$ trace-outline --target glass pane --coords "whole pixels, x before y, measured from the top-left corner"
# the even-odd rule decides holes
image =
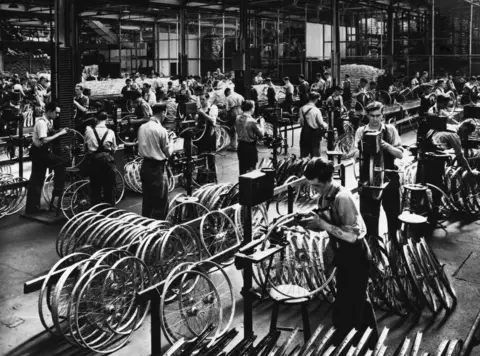
[[[324,47],[325,48],[324,51],[324,58],[331,58],[331,53],[332,47],[331,42],[325,42]]]
[[[341,25],[339,30],[340,34],[340,41],[343,42],[341,41],[346,41],[346,27],[342,26]]]

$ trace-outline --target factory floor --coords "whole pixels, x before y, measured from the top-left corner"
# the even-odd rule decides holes
[[[23,283],[41,274],[52,266],[58,259],[55,249],[55,242],[61,225],[47,225],[23,219],[18,214],[0,220],[0,355],[18,356],[22,355],[91,355],[91,352],[70,346],[65,341],[55,338],[45,331],[40,322],[37,309],[38,292],[23,295]],[[451,222],[444,230],[437,230],[429,241],[455,287],[458,297],[458,305],[454,311],[448,314],[444,312],[434,315],[425,310],[421,317],[410,316],[403,318],[377,310],[377,318],[380,332],[385,326],[391,330],[385,344],[389,346],[387,355],[392,355],[398,344],[408,335],[414,336],[417,331],[423,332],[423,341],[420,349],[427,351],[434,355],[439,344],[444,339],[465,338],[480,307],[480,234],[478,221]],[[134,334],[127,345],[113,355],[137,356],[150,355],[150,319],[148,315],[142,326]],[[254,303],[254,329],[259,338],[267,333],[270,320],[271,302]],[[321,323],[328,327],[331,323],[331,307],[324,302],[314,301],[310,304],[310,322],[313,330]],[[237,298],[236,316],[233,324],[243,335],[243,305],[240,290],[243,284],[241,273],[232,266],[229,270]],[[235,153],[227,152],[221,158],[223,165],[222,181],[236,181],[238,174],[238,165]],[[280,314],[278,325],[289,326],[301,325],[300,311],[295,308],[282,308]],[[141,208],[141,196],[128,193],[118,207],[139,213]],[[414,134],[408,133],[402,136],[403,143],[408,144],[414,142]],[[355,184],[352,172],[348,171],[347,186],[351,187]],[[472,355],[480,355],[480,347],[473,350]],[[168,346],[166,340],[162,337],[164,351]],[[298,147],[293,147],[290,152],[298,153]],[[283,332],[282,338],[287,337],[287,333]],[[298,146],[298,137],[294,142]],[[299,342],[303,336],[298,335]]]

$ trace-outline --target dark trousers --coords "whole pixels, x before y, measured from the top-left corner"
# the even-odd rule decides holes
[[[256,146],[256,142],[250,142],[239,141],[238,144],[237,153],[239,162],[239,166],[240,176],[250,171],[255,170],[258,160],[258,154]]]
[[[377,200],[373,198],[371,190],[365,189],[360,192],[360,212],[365,222],[367,229],[367,234],[370,236],[378,236],[379,232],[379,226],[380,206],[382,206],[385,212],[387,220],[388,232],[391,237],[395,235],[399,227],[399,222],[398,217],[400,214],[401,205],[400,196],[400,185],[397,177],[394,177],[389,183],[383,192],[381,199]]]
[[[115,162],[112,156],[106,153],[101,154],[93,154],[90,158],[89,174],[90,180],[90,186],[91,202],[92,206],[96,205],[103,202],[115,206],[116,202],[115,189],[116,182],[115,171]],[[108,155],[112,158],[107,157],[104,155]],[[103,193],[103,199],[102,196],[102,191]]]
[[[165,173],[165,162],[149,159],[144,159],[142,164],[140,173],[143,193],[142,210],[142,216],[159,220],[164,220],[166,216],[169,202],[168,197],[168,186],[167,177]]]
[[[335,112],[334,115],[334,128],[336,128],[339,136],[344,134],[345,132],[344,125],[344,121],[341,117],[340,113],[339,112]]]
[[[374,310],[367,293],[367,289],[370,272],[371,264],[365,241],[348,246],[339,250],[335,258],[337,268],[336,279],[336,286],[337,292],[334,303],[332,319],[336,332],[334,339],[334,344],[339,345],[348,333],[354,328],[358,330],[355,339],[355,343],[359,341],[365,330],[370,326],[373,330],[368,343],[368,348],[373,349],[378,339],[378,332]]]
[[[319,129],[313,129],[306,125],[302,127],[300,138],[300,152],[301,158],[312,156],[310,157],[320,157],[320,147],[322,136]]]
[[[33,212],[41,208],[41,196],[47,169],[54,169],[54,195],[62,195],[65,183],[66,171],[66,161],[59,156],[49,152],[47,147],[37,147],[33,144],[30,151],[30,155],[32,162],[32,168],[28,186],[27,200],[26,205],[26,213]]]

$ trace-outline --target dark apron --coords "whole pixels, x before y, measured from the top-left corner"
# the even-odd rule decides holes
[[[256,145],[256,141],[252,142],[239,141],[238,144],[237,152],[239,163],[239,167],[240,175],[244,174],[252,170],[256,169],[256,165],[258,161],[258,154]]]
[[[306,117],[312,108],[309,108],[303,115],[305,121],[301,131],[300,138],[300,153],[302,158],[310,156],[313,157],[320,157],[320,143],[323,136],[324,132],[321,128],[315,129],[311,128],[306,121]]]

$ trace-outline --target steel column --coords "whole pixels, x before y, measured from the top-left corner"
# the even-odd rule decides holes
[[[434,78],[434,65],[435,45],[435,0],[432,0],[431,11],[431,48],[430,69],[430,78]]]
[[[186,27],[185,12],[186,12],[185,8],[180,8],[179,35],[179,62],[180,66],[179,71],[180,76],[185,77],[187,76],[188,68],[187,56],[186,51],[186,38],[185,25]]]
[[[470,7],[470,13],[469,32],[469,75],[471,78],[472,74],[472,55],[473,35],[473,4],[471,4]]]
[[[222,18],[222,71],[224,74],[225,70],[225,16],[223,13]]]
[[[201,15],[199,12],[198,17],[198,56],[197,54],[198,62],[198,74],[202,79],[201,66]]]
[[[332,0],[332,28],[331,32],[332,42],[332,51],[331,55],[332,69],[332,78],[334,86],[340,84],[340,59],[339,50],[340,46],[339,29],[339,16],[338,18],[339,11],[338,6],[339,0]]]
[[[250,99],[251,73],[251,68],[249,36],[249,27],[250,23],[249,14],[249,0],[241,0],[240,7],[240,49],[243,53],[244,57],[244,77],[245,95],[246,99]]]
[[[152,50],[153,54],[153,66],[154,72],[159,72],[159,44],[158,31],[158,27],[157,20],[155,19],[152,26],[153,36],[153,46]]]
[[[388,10],[387,27],[387,39],[387,68],[390,68],[390,74],[393,74],[394,51],[394,13],[393,0],[391,0],[390,3]]]

